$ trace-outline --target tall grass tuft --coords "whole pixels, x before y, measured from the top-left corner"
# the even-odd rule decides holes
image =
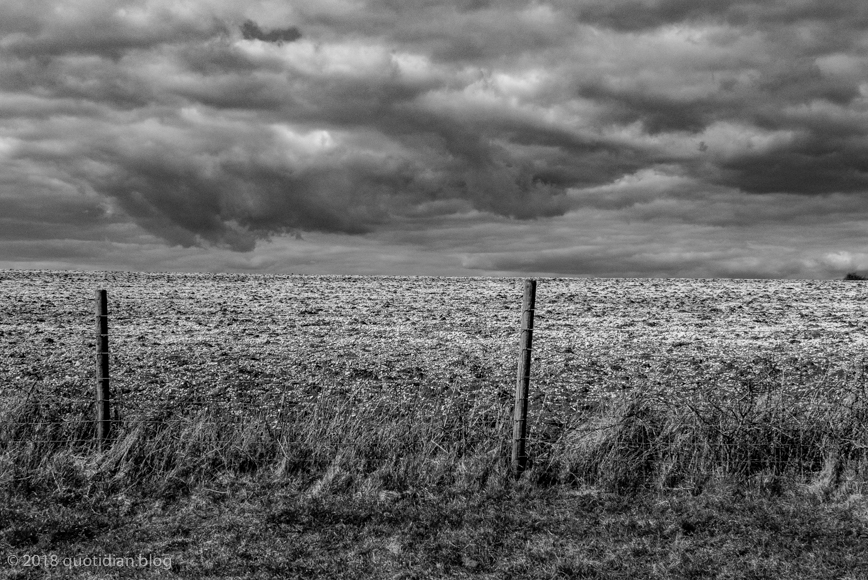
[[[560,481],[579,481],[621,491],[652,487],[660,489],[683,487],[698,491],[713,480],[722,478],[774,488],[784,481],[810,483],[815,490],[828,493],[847,483],[853,492],[864,490],[868,479],[868,395],[862,382],[837,383],[826,377],[804,387],[798,395],[780,385],[767,385],[762,390],[752,381],[720,388],[669,389],[656,387],[634,388],[597,406],[568,424],[550,454],[548,469],[557,471]]]

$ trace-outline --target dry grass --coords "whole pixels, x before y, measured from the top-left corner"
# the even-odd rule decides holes
[[[482,394],[439,400],[385,393],[324,392],[308,403],[236,415],[227,409],[195,405],[157,404],[147,413],[124,418],[109,447],[95,450],[90,407],[69,407],[35,391],[13,402],[0,414],[0,487],[6,500],[0,514],[0,543],[7,553],[151,553],[171,557],[178,576],[313,577],[417,578],[487,574],[491,577],[800,578],[864,578],[868,569],[868,502],[864,499],[868,477],[868,403],[862,383],[854,381],[812,385],[813,396],[795,400],[779,390],[746,383],[733,390],[633,388],[573,416],[536,422],[529,449],[534,462],[519,482],[511,480],[508,464],[511,410],[504,400]],[[5,567],[9,577],[83,577],[94,570],[41,570]]]

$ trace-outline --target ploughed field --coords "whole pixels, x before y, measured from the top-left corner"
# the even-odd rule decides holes
[[[0,397],[35,389],[71,406],[92,404],[95,365],[95,289],[108,290],[112,390],[126,414],[158,401],[175,401],[179,406],[224,405],[240,413],[304,403],[325,392],[381,397],[420,397],[439,406],[484,395],[509,404],[515,387],[522,280],[499,278],[470,278],[60,272],[4,270],[0,280]],[[814,398],[838,384],[861,384],[868,331],[865,285],[846,281],[633,279],[542,279],[538,282],[535,318],[531,414],[560,416],[623,389],[642,388],[677,397],[698,389],[748,389],[791,392],[794,400]]]

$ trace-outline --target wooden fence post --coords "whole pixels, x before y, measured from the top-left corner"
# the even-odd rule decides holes
[[[102,451],[109,437],[111,429],[110,410],[109,363],[108,330],[107,295],[106,290],[96,290],[97,342],[97,357],[96,374],[97,378],[96,389],[96,415],[97,436],[99,447]]]
[[[524,294],[522,310],[517,383],[515,397],[512,454],[512,469],[515,477],[519,477],[526,467],[527,458],[525,446],[526,442],[526,433],[529,383],[531,364],[531,353],[536,284],[536,280],[528,279],[524,285]]]

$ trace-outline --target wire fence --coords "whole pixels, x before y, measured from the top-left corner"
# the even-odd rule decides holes
[[[99,280],[108,290],[109,357],[112,421],[120,429],[132,423],[168,425],[190,421],[181,416],[154,415],[156,409],[211,413],[200,422],[246,423],[253,414],[274,428],[295,409],[309,404],[325,394],[424,402],[433,410],[451,405],[457,409],[483,397],[509,410],[515,388],[521,293],[515,280],[415,279],[322,277],[176,276],[117,274]],[[859,331],[868,328],[862,311],[866,295],[850,286],[835,286],[838,313],[828,325],[828,313],[809,311],[820,303],[811,295],[788,309],[769,302],[756,301],[748,286],[735,284],[742,302],[704,299],[675,308],[670,304],[676,291],[661,284],[654,292],[668,303],[655,305],[650,285],[633,286],[635,307],[626,306],[622,296],[608,298],[586,280],[569,292],[570,281],[552,281],[552,294],[543,282],[537,303],[530,380],[530,438],[545,446],[547,426],[569,424],[585,410],[638,390],[660,406],[726,403],[735,410],[743,398],[745,412],[757,413],[758,401],[774,399],[794,416],[824,408],[849,409],[866,398],[866,355]],[[2,422],[6,441],[20,443],[92,443],[97,428],[94,396],[96,347],[93,276],[48,274],[18,280],[7,272],[0,283],[0,344],[5,362],[0,370],[0,395],[7,410]],[[623,423],[599,421],[573,425],[574,431],[588,433],[616,429]],[[9,409],[22,408],[37,399],[20,418]],[[726,433],[715,444],[725,453]],[[814,322],[802,323],[806,311]]]

